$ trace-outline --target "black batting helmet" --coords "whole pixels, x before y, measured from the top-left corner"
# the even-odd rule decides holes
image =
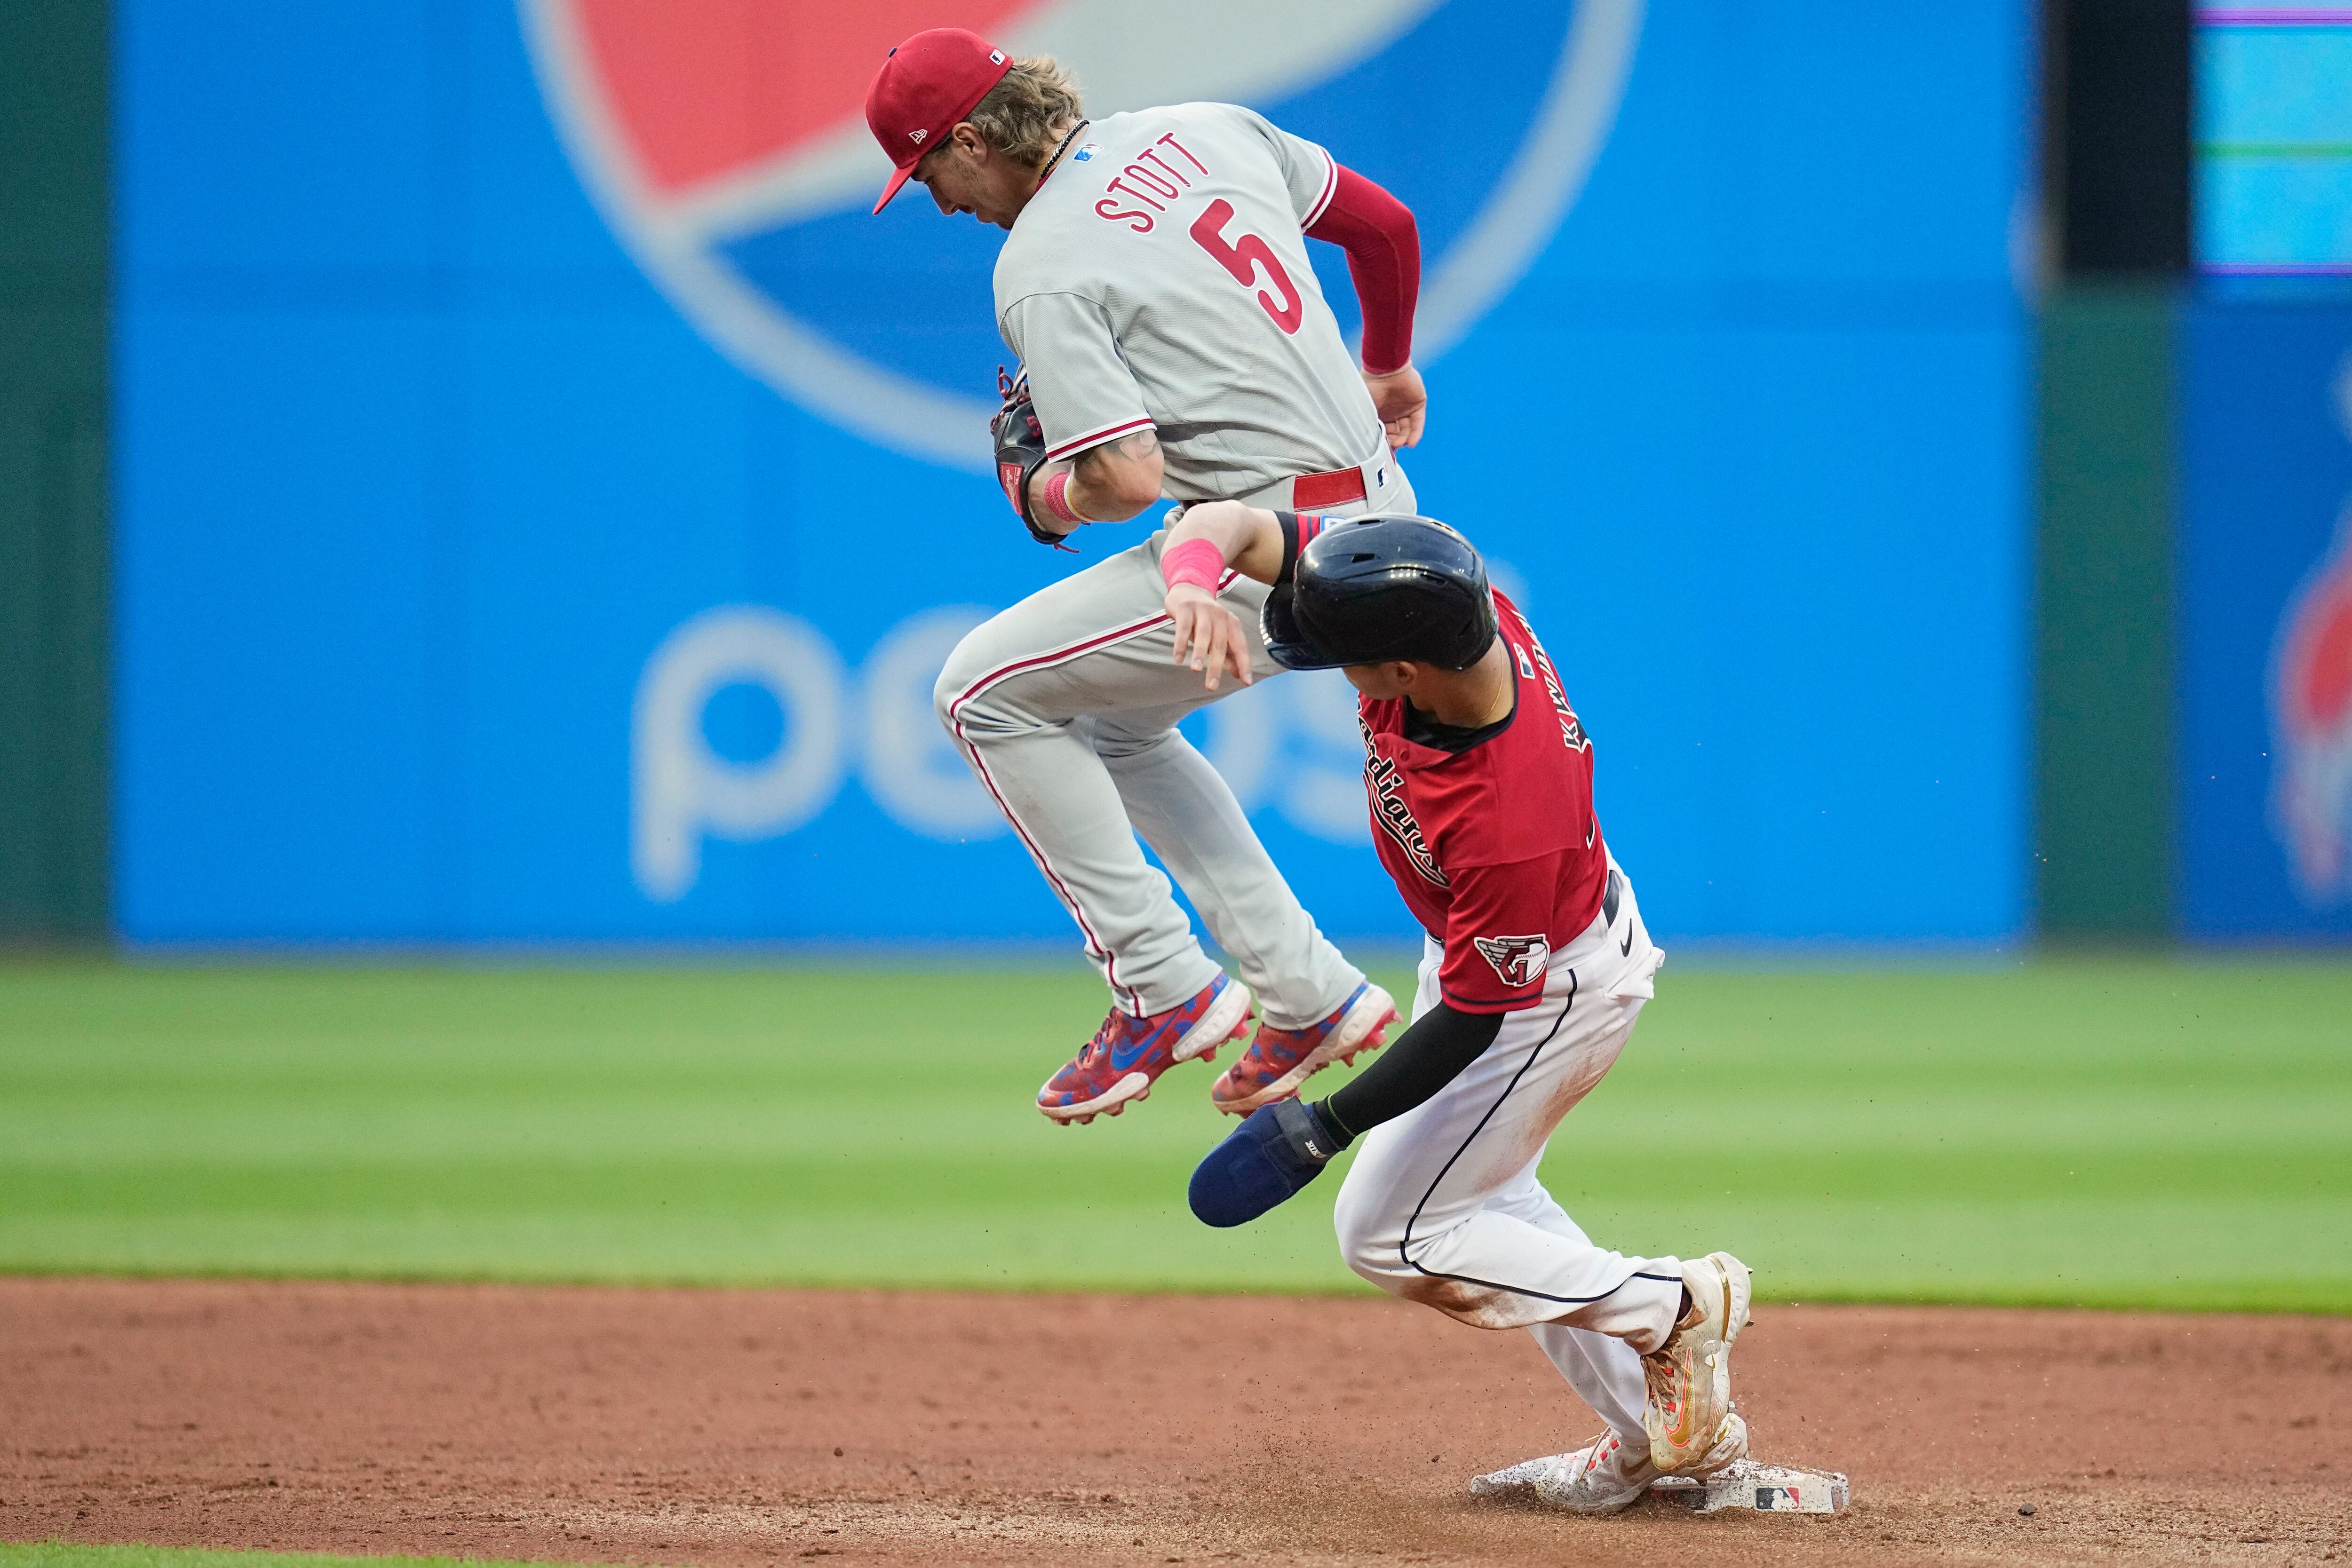
[[[1402,660],[1465,670],[1486,653],[1497,633],[1496,612],[1482,560],[1466,538],[1445,525],[1420,516],[1394,515],[1333,519],[1299,553],[1293,582],[1276,588],[1264,605],[1261,628],[1271,656],[1286,669],[1316,669]]]

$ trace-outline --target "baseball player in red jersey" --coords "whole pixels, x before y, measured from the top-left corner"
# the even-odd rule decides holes
[[[868,125],[898,169],[882,201],[912,179],[945,214],[966,214],[1008,231],[993,274],[997,325],[1023,368],[995,423],[999,478],[1033,538],[1055,545],[1089,522],[1129,519],[1158,501],[1233,498],[1332,513],[1415,505],[1392,450],[1418,439],[1425,398],[1408,355],[1420,261],[1412,214],[1325,152],[1236,105],[1191,102],[1087,120],[1068,75],[1050,57],[1014,59],[968,31],[942,27],[918,34],[891,52],[866,99]],[[1212,1086],[1213,1101],[1237,1115],[1291,1092],[1314,1071],[1378,1045],[1395,1009],[1321,934],[1265,853],[1223,779],[1173,727],[1218,694],[1172,664],[1156,534],[1032,595],[973,631],[949,657],[934,693],[940,719],[1080,928],[1115,1003],[1092,1041],[1040,1089],[1039,1109],[1058,1122],[1086,1122],[1148,1094],[1159,1073],[1246,1033],[1255,994],[1263,1016],[1248,1050]],[[1306,256],[1308,235],[1342,246],[1365,310],[1363,362],[1350,353]],[[1139,831],[1240,970],[1234,979],[1203,952],[1165,876],[1143,858]],[[1224,590],[1255,620],[1265,589],[1238,578]],[[1256,675],[1278,669],[1255,646],[1244,657]]]
[[[1427,936],[1412,1027],[1369,1069],[1324,1102],[1286,1099],[1256,1110],[1194,1173],[1192,1207],[1210,1225],[1240,1225],[1295,1194],[1341,1148],[1363,1140],[1336,1203],[1339,1242],[1350,1267],[1384,1288],[1481,1328],[1525,1327],[1610,1429],[1585,1448],[1543,1463],[1532,1490],[1551,1505],[1593,1513],[1627,1508],[1662,1474],[1710,1475],[1747,1454],[1747,1427],[1731,1406],[1727,1354],[1748,1313],[1749,1270],[1723,1251],[1695,1260],[1627,1257],[1592,1242],[1539,1184],[1537,1168],[1554,1127],[1601,1080],[1626,1043],[1662,960],[1600,831],[1592,798],[1593,749],[1549,655],[1514,604],[1489,587],[1477,552],[1454,530],[1419,516],[1333,518],[1222,503],[1189,509],[1161,554],[1177,658],[1204,677],[1226,671],[1245,682],[1255,636],[1213,587],[1231,570],[1275,586],[1263,609],[1263,643],[1286,668],[1340,667],[1358,690],[1378,853]]]

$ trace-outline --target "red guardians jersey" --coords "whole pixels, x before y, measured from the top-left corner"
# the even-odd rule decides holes
[[[1524,618],[1504,594],[1495,592],[1498,623],[1517,686],[1512,716],[1457,751],[1409,737],[1405,701],[1359,699],[1367,755],[1367,789],[1379,854],[1410,908],[1445,951],[1440,977],[1443,1000],[1457,1011],[1492,1013],[1530,1007],[1542,997],[1550,955],[1567,948],[1588,930],[1602,904],[1609,864],[1592,801],[1592,747],[1545,652]],[[1426,738],[1435,733],[1423,715],[1411,728]],[[1469,736],[1459,731],[1437,736],[1457,746]]]

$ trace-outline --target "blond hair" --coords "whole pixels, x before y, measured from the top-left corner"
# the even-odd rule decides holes
[[[1078,85],[1067,69],[1049,55],[1018,58],[966,118],[995,150],[1025,167],[1041,168],[1068,128],[1084,115]]]

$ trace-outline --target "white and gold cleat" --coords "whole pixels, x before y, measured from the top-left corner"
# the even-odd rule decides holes
[[[1531,1483],[1534,1499],[1549,1507],[1582,1514],[1613,1514],[1633,1505],[1661,1473],[1652,1462],[1646,1447],[1626,1443],[1612,1430],[1597,1438],[1591,1447],[1549,1460]]]
[[[1652,1462],[1662,1474],[1694,1474],[1709,1462],[1732,1419],[1728,1357],[1732,1343],[1749,1319],[1751,1270],[1728,1253],[1718,1251],[1682,1264],[1685,1284],[1693,1304],[1658,1350],[1643,1357],[1647,1393],[1643,1417]]]

